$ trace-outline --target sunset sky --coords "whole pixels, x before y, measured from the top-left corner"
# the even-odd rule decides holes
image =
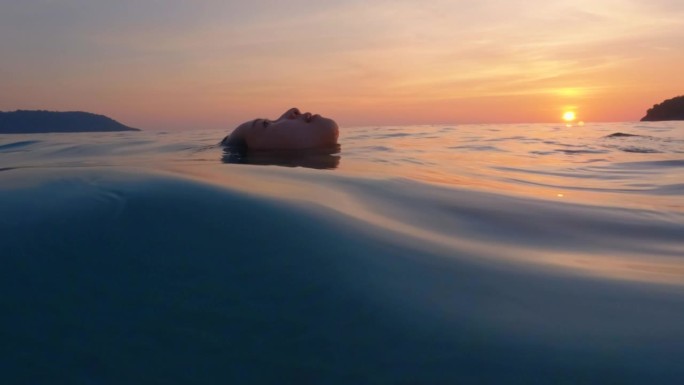
[[[578,121],[637,121],[652,104],[684,93],[684,0],[389,0],[293,0],[289,1],[161,0],[3,0],[0,5],[0,110],[30,109],[79,110],[104,114],[130,126],[146,129],[216,128],[229,127],[253,117],[275,117],[291,106],[333,117],[343,126],[372,125],[519,122],[559,122],[565,111],[575,111]]]

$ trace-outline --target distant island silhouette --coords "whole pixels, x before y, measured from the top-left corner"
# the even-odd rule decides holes
[[[85,112],[59,112],[39,110],[18,110],[13,112],[0,112],[0,134],[45,133],[104,132],[133,131],[140,131],[139,129],[126,126],[106,116]]]
[[[654,121],[677,120],[684,120],[684,96],[678,96],[655,105],[647,111],[647,114],[640,121]]]

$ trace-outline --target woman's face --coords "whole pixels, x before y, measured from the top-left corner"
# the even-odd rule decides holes
[[[257,150],[278,149],[297,149],[331,147],[336,145],[339,134],[339,130],[335,121],[316,114],[302,113],[296,108],[292,108],[283,113],[277,120],[257,119],[243,123],[234,131],[236,132],[244,130],[244,138],[248,148]]]

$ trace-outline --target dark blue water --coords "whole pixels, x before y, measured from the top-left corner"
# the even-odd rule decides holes
[[[1,383],[16,384],[224,383],[513,384],[677,384],[684,376],[684,276],[683,155],[678,141],[682,126],[634,128],[630,131],[660,139],[590,136],[589,128],[570,134],[557,127],[543,126],[537,135],[519,133],[514,126],[469,126],[446,130],[424,127],[348,129],[339,154],[315,154],[313,162],[335,167],[305,168],[313,161],[256,155],[254,164],[224,164],[227,155],[210,143],[210,133],[59,135],[30,139],[25,136],[0,136],[0,277]],[[630,152],[633,147],[656,148],[659,152]],[[595,128],[599,131],[625,131],[623,126]],[[581,152],[556,151],[567,147]]]

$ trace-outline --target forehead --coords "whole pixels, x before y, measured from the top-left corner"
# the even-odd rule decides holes
[[[254,127],[255,124],[258,119],[254,119],[243,123],[236,127],[236,130],[241,130],[248,129]]]

